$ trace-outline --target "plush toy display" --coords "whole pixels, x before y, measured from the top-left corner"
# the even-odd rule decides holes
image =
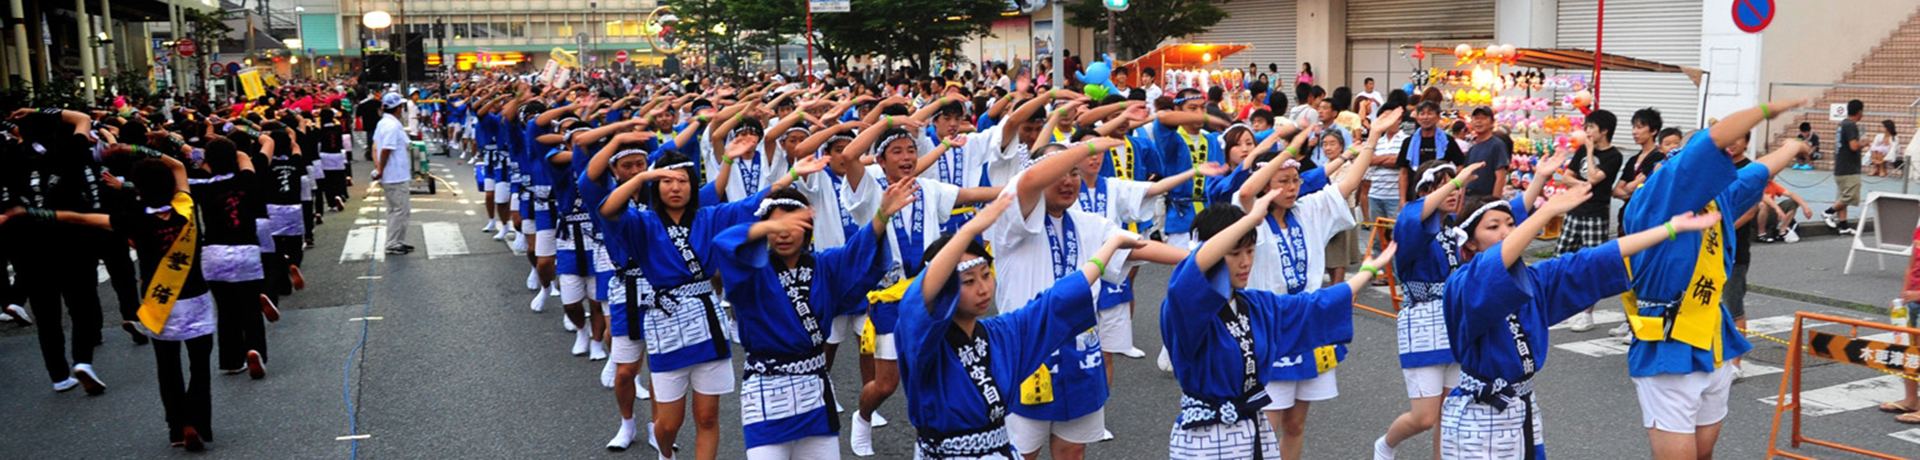
[[[1086,84],[1083,93],[1095,100],[1104,99],[1108,94],[1119,91],[1111,82],[1111,73],[1114,68],[1112,55],[1104,55],[1102,60],[1096,61],[1088,65],[1085,72],[1076,72],[1076,78]]]

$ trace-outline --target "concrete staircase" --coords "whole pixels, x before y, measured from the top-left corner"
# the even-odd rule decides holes
[[[1920,10],[1916,10],[1880,44],[1871,50],[1835,83],[1842,85],[1920,85]],[[1881,132],[1880,120],[1893,119],[1899,131],[1901,148],[1914,134],[1916,107],[1909,107],[1920,99],[1920,89],[1900,89],[1880,87],[1834,87],[1826,90],[1814,99],[1809,108],[1824,111],[1833,104],[1842,104],[1857,98],[1865,103],[1867,115],[1860,121],[1863,140],[1870,142],[1874,135]],[[1804,113],[1784,118],[1785,123],[1774,122],[1774,141],[1768,146],[1778,146],[1779,142],[1797,137],[1797,126],[1802,122],[1811,123],[1813,132],[1821,138],[1823,158],[1813,164],[1817,169],[1830,170],[1835,146],[1838,122],[1830,121],[1825,114]]]

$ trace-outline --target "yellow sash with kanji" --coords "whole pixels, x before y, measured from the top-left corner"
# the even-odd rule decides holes
[[[1178,128],[1177,132],[1189,148],[1190,161],[1193,167],[1197,168],[1207,163],[1209,150],[1207,138],[1202,134],[1190,134],[1183,128]],[[1205,176],[1197,173],[1192,177],[1193,187],[1192,193],[1193,201],[1193,208],[1196,213],[1202,210],[1206,201],[1203,188]]]
[[[163,330],[182,289],[189,276],[195,268],[197,229],[198,224],[194,214],[194,202],[187,193],[179,192],[174,195],[171,204],[174,212],[187,220],[168,249],[164,260],[158,263],[152,279],[143,296],[137,316],[148,330],[159,333]]]
[[[1064,132],[1057,128],[1052,131],[1052,136],[1055,142],[1064,144],[1069,142],[1071,137],[1074,133],[1074,130],[1064,131]]]
[[[1135,158],[1132,141],[1128,140],[1115,149],[1110,150],[1110,157],[1114,166],[1115,177],[1124,180],[1134,180],[1134,162]],[[1139,233],[1138,223],[1129,223],[1125,224],[1129,232]]]
[[[1623,294],[1623,301],[1630,326],[1636,339],[1644,341],[1675,340],[1713,353],[1716,368],[1723,362],[1721,295],[1727,280],[1723,243],[1725,234],[1724,221],[1711,226],[1703,232],[1694,270],[1679,302],[1678,309],[1670,325],[1663,317],[1640,316],[1636,295],[1630,290]],[[1710,202],[1705,209],[1706,214],[1717,211],[1717,203]],[[1633,274],[1629,263],[1628,273],[1630,280]]]

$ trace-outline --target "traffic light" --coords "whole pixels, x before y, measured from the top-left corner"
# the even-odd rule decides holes
[[[1130,0],[1102,0],[1103,5],[1108,9],[1112,11],[1126,11],[1130,5]]]

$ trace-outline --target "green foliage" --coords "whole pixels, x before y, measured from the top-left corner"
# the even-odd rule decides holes
[[[1230,16],[1221,6],[1233,0],[1131,0],[1131,5],[1127,11],[1113,13],[1116,43],[1122,52],[1116,54],[1116,59],[1130,59],[1150,52],[1166,39],[1184,37],[1203,32]],[[1108,26],[1108,11],[1099,0],[1084,0],[1065,4],[1069,24],[1076,27],[1089,28],[1098,33],[1106,33]]]
[[[814,15],[816,50],[833,70],[843,70],[854,56],[884,56],[907,61],[920,68],[929,68],[933,59],[946,51],[956,49],[969,38],[988,34],[991,24],[1007,7],[1005,0],[851,0],[851,13],[826,13]],[[672,5],[683,22],[679,30],[691,43],[725,54],[763,49],[781,41],[781,36],[804,32],[806,9],[805,0],[667,0],[663,4]],[[712,25],[727,24],[728,34],[713,34]]]

